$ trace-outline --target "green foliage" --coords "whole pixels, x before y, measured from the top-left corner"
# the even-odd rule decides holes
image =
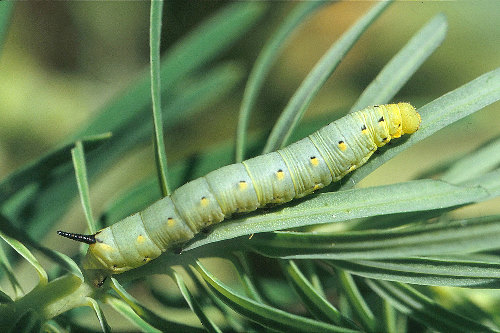
[[[101,288],[94,288],[73,260],[43,244],[43,235],[55,226],[79,191],[90,232],[143,208],[177,186],[221,166],[241,159],[250,152],[274,150],[292,137],[302,137],[325,124],[325,119],[310,121],[296,128],[304,112],[336,67],[363,34],[391,4],[378,3],[330,47],[306,77],[283,111],[269,138],[247,136],[248,123],[271,67],[293,32],[325,4],[321,3],[298,4],[266,45],[251,70],[241,106],[237,143],[206,148],[193,159],[187,158],[166,167],[162,133],[188,121],[189,116],[207,106],[215,107],[242,78],[242,65],[217,59],[235,42],[247,36],[249,28],[257,24],[268,6],[258,2],[239,2],[226,6],[159,57],[162,16],[161,3],[151,2],[151,69],[102,109],[95,119],[59,147],[0,181],[0,273],[12,291],[0,290],[0,326],[1,330],[63,332],[69,330],[93,331],[97,329],[107,332],[114,329],[110,317],[126,318],[135,330],[188,332],[259,331],[270,329],[280,331],[381,332],[434,330],[445,331],[499,331],[500,319],[496,306],[479,308],[466,291],[453,301],[446,301],[451,293],[446,287],[495,290],[500,286],[500,215],[457,218],[457,209],[500,197],[499,135],[466,155],[455,158],[435,168],[418,171],[434,177],[365,188],[351,188],[385,162],[424,139],[500,99],[500,68],[494,69],[418,108],[423,120],[419,131],[387,148],[341,182],[322,192],[285,205],[238,217],[215,226],[208,234],[199,235],[185,246],[182,255],[167,253],[146,265],[108,279]],[[351,111],[372,104],[389,102],[445,39],[448,20],[440,13],[423,26],[380,72],[352,106]],[[124,153],[145,145],[153,134],[159,177],[148,179],[113,200],[97,222],[93,220],[89,190],[99,174],[114,165]],[[38,273],[38,284],[25,292],[19,281],[18,262],[27,262]],[[238,284],[218,277],[224,273],[199,258],[228,258]],[[0,3],[0,51],[13,6]],[[31,251],[41,252],[55,264],[48,270]],[[96,315],[82,319],[74,308],[90,307]],[[136,286],[149,291],[151,299],[131,296]],[[158,273],[180,292],[171,295],[166,282],[154,280]],[[498,304],[498,296],[486,301]]]

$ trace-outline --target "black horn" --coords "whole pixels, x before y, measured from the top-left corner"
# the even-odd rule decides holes
[[[67,232],[63,231],[57,231],[57,234],[64,237],[77,241],[82,242],[88,244],[92,244],[96,243],[95,235],[87,235],[72,233]]]

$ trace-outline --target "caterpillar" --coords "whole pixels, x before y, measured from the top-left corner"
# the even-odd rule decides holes
[[[83,261],[83,268],[87,271],[93,271],[97,287],[102,285],[106,277],[141,266],[158,257],[163,252],[178,248],[206,227],[222,221],[235,213],[249,212],[271,204],[281,204],[309,194],[343,177],[365,163],[374,152],[394,138],[417,131],[420,125],[421,119],[415,108],[408,103],[371,106],[345,116],[322,128],[305,138],[277,151],[255,157],[242,162],[225,166],[187,183],[175,190],[170,196],[164,197],[147,208],[91,235],[85,235],[58,231],[59,235],[91,245]]]

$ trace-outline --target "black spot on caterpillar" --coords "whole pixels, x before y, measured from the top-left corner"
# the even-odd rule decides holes
[[[107,228],[102,229],[94,235],[81,235],[58,231],[61,236],[90,244],[89,249],[83,263],[84,269],[93,271],[98,285],[108,276],[138,267],[154,259],[167,250],[180,252],[183,244],[199,232],[235,213],[248,212],[271,205],[284,203],[296,198],[300,198],[338,180],[365,163],[378,148],[406,133],[414,133],[419,127],[421,119],[414,107],[407,103],[400,103],[368,107],[348,115],[322,128],[309,136],[278,151],[255,157],[243,162],[226,166],[185,184],[174,191],[172,195],[161,199],[143,211],[132,215]]]

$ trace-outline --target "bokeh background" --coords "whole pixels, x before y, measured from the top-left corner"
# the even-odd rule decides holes
[[[106,103],[148,69],[149,57],[149,2],[142,1],[86,2],[16,2],[9,32],[0,54],[0,180],[17,168],[63,143],[94,116]],[[397,1],[369,29],[345,58],[310,106],[303,121],[325,115],[333,120],[345,113],[382,68],[413,34],[438,13],[443,12],[448,20],[448,34],[442,45],[417,72],[393,101],[409,101],[418,107],[500,66],[500,1],[486,0],[479,2],[457,1],[442,2],[426,1]],[[322,9],[302,25],[291,39],[270,73],[251,120],[250,133],[262,134],[267,132],[303,79],[332,43],[373,5],[372,1],[337,2]],[[249,33],[208,67],[214,66],[221,61],[233,61],[242,71],[242,81],[221,102],[201,110],[187,122],[166,133],[166,149],[170,164],[211,146],[231,141],[234,137],[246,77],[265,42],[294,6],[296,2],[269,2],[266,14]],[[393,183],[410,179],[427,169],[458,155],[464,154],[500,134],[500,104],[496,103],[439,132],[389,162],[363,181],[360,186]],[[111,201],[141,179],[154,173],[154,155],[150,145],[130,152],[91,186],[91,197],[96,215]],[[165,3],[162,50],[167,50],[202,21],[229,3],[225,1],[169,1]],[[499,213],[500,202],[496,200],[460,210],[461,217]],[[80,203],[75,199],[74,207],[61,221],[66,227],[70,222],[81,226],[85,224]],[[47,243],[59,242],[54,233],[47,237]]]

